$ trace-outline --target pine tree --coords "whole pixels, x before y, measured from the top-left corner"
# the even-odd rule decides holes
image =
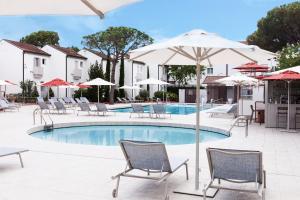
[[[96,78],[100,78],[104,79],[104,74],[102,65],[100,64],[96,61],[96,63],[91,65],[89,70],[88,72],[89,76],[89,80],[92,80]],[[87,99],[88,97],[90,101],[96,102],[98,99],[98,86],[92,86],[92,87],[87,89]],[[103,87],[100,87],[99,94],[100,100],[103,100],[102,96],[103,98],[104,91]]]
[[[108,52],[107,56],[106,67],[105,76],[105,80],[110,82],[110,77],[111,73],[110,75],[111,66],[110,57],[110,53]],[[110,90],[109,86],[105,86],[105,98],[108,102],[109,98],[109,90]]]

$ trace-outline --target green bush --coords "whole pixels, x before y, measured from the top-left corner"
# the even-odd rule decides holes
[[[165,95],[163,91],[156,91],[154,94],[154,98],[164,99],[163,98],[164,94]]]
[[[148,100],[149,96],[149,92],[146,90],[140,90],[139,95],[138,95],[140,99],[145,101]]]
[[[166,94],[168,100],[171,101],[178,101],[178,95],[174,93],[168,92]]]

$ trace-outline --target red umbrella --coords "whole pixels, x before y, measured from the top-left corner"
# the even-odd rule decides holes
[[[296,80],[300,80],[300,74],[294,71],[287,70],[287,71],[267,77],[263,78],[263,80],[282,80],[287,81],[288,85],[288,112],[287,127],[287,131],[289,131],[290,127],[290,85],[291,81]]]
[[[82,85],[82,83],[80,83],[75,86],[77,86],[81,89],[90,88],[92,87],[88,85]]]
[[[55,79],[54,79],[50,81],[46,82],[40,85],[43,86],[49,87],[58,86],[67,86],[71,84],[61,79],[57,78]]]
[[[252,62],[253,63],[247,63],[240,66],[234,68],[234,69],[243,70],[254,70],[252,71],[264,69],[268,70],[269,68],[268,66],[264,65],[260,65],[256,63]]]

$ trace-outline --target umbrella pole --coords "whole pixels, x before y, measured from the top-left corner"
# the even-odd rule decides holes
[[[287,131],[289,131],[290,127],[290,85],[291,81],[289,80],[287,81],[288,85],[288,109],[287,112],[288,110],[287,116],[288,114],[287,119]]]
[[[97,90],[98,96],[98,104],[99,102],[99,84],[97,89],[98,91]]]
[[[200,133],[200,75],[201,67],[199,62],[197,62],[196,74],[197,76],[196,95],[196,128],[195,133],[196,151],[196,156],[195,173],[195,190],[199,190],[199,151]]]

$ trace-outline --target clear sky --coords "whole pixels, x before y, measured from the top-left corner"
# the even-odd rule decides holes
[[[116,10],[107,14],[105,19],[101,21],[98,17],[72,16],[30,16],[0,17],[0,39],[7,39],[18,40],[23,36],[32,32],[40,30],[46,30],[57,31],[61,38],[60,42],[61,46],[77,46],[81,47],[82,36],[94,33],[103,30],[110,26],[128,26],[133,27],[145,32],[151,36],[157,41],[166,39],[191,30],[199,28],[211,32],[215,32],[222,36],[235,40],[243,40],[256,29],[257,21],[262,17],[266,16],[268,10],[286,3],[295,2],[291,0],[144,0],[142,1]]]

